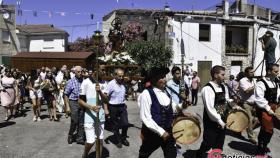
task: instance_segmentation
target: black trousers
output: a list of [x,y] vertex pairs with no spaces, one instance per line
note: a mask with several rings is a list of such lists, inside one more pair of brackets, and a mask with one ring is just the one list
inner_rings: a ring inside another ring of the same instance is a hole
[[217,127],[214,126],[210,127],[204,127],[203,136],[203,140],[201,144],[200,148],[197,152],[197,158],[204,158],[206,152],[210,150],[211,148],[214,149],[218,149],[223,150],[223,148],[225,137],[225,131],[227,130]]
[[192,96],[192,104],[195,105],[197,104],[198,96],[198,89],[193,89],[191,90]]
[[77,129],[77,134],[76,141],[84,141],[85,137],[84,126],[83,128],[84,120],[84,109],[83,109],[79,106],[77,101],[73,101],[69,100],[70,107],[71,111],[71,122],[69,132],[69,136],[73,136],[74,133]]
[[[127,132],[129,124],[128,121],[128,117],[127,108],[125,104],[115,105],[110,105],[110,103],[108,107],[109,109],[110,120],[111,122],[112,128],[114,135],[114,136],[117,140],[119,142],[127,137]],[[120,135],[120,129],[122,129],[122,133]]]
[[[139,151],[139,158],[147,158],[156,150],[160,147],[162,148],[164,154],[164,158],[176,158],[177,154],[177,153],[175,145],[175,139],[172,137],[165,141],[157,134],[149,129],[144,125],[142,125],[141,133],[142,135],[142,144]],[[168,130],[171,131],[171,130],[172,129]]]

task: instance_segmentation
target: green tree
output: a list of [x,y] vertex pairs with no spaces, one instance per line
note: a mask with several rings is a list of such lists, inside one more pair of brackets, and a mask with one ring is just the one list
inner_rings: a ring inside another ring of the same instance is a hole
[[136,62],[136,63],[147,71],[148,70],[152,67],[156,67],[169,66],[171,63],[171,59],[173,54],[171,49],[170,48],[166,48],[163,44],[157,41],[137,41],[133,42],[127,43],[126,42],[125,49],[131,56]]

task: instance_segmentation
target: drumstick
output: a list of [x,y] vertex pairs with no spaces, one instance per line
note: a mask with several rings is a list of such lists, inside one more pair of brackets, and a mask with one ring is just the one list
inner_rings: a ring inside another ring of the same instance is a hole
[[233,121],[228,125],[229,129],[231,125],[234,125],[232,124],[236,121]]
[[176,140],[183,136],[183,134],[180,134],[179,136],[174,139]]
[[185,131],[184,130],[183,128],[182,130],[180,130],[172,132],[174,134],[181,132]]

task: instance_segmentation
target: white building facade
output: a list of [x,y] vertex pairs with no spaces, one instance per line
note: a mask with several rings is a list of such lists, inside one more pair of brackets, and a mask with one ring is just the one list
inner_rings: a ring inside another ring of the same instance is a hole
[[63,30],[59,29],[56,28],[51,25],[19,25],[17,26],[18,30],[18,35],[21,47],[21,51],[24,52],[63,52],[67,51],[68,41],[68,33]]

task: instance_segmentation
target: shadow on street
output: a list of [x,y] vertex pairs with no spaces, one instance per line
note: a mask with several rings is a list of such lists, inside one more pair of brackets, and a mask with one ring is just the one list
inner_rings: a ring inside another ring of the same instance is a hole
[[2,128],[16,124],[16,122],[10,121],[6,122],[1,122],[0,124],[0,128]]
[[228,146],[233,149],[236,150],[237,150],[249,155],[254,155],[256,154],[257,146],[247,142],[243,142],[231,141],[232,142],[228,143]]

